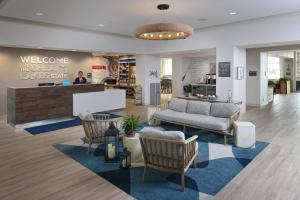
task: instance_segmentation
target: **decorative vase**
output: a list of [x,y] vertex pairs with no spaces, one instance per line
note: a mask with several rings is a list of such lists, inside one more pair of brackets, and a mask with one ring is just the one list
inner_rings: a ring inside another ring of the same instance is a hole
[[130,131],[126,133],[126,136],[129,137],[134,137],[135,135],[135,131]]

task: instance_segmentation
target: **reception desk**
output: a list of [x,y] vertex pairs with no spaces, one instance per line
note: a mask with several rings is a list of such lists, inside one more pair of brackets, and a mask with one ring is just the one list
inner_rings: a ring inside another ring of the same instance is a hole
[[118,89],[107,89],[104,91],[97,92],[81,93],[73,94],[73,116],[77,116],[81,113],[88,113],[86,112],[93,113],[107,111],[112,110],[121,109],[126,107],[126,90]]
[[7,99],[8,97],[7,106],[8,114],[7,118],[8,124],[14,125],[38,121],[58,118],[71,117],[73,116],[73,94],[95,92],[104,91],[104,84],[88,84],[86,85],[58,86],[36,87],[11,87],[7,89]]

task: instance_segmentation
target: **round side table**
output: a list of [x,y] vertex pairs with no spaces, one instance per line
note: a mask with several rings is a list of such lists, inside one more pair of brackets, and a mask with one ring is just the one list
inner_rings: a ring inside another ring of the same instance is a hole
[[139,163],[137,164],[143,163],[143,158],[142,151],[139,139],[139,135],[137,132],[134,137],[128,137],[124,135],[123,138],[123,142],[124,148],[126,147],[129,152],[130,150],[131,154],[131,161],[134,165],[134,163]]

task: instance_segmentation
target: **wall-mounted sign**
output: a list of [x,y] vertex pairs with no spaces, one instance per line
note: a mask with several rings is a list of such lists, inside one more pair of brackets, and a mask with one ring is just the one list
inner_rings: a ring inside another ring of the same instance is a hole
[[249,76],[257,76],[257,71],[249,71]]
[[218,67],[219,65],[219,71],[218,73],[219,77],[230,77],[231,75],[231,66],[230,62],[219,62]]
[[21,61],[22,65],[20,67],[20,79],[23,80],[47,79],[67,79],[69,75],[68,72],[69,57],[62,57],[61,58],[55,57],[51,57],[29,56],[20,56]]
[[96,70],[106,70],[107,68],[107,66],[95,66],[97,65],[91,67],[93,68],[91,69]]

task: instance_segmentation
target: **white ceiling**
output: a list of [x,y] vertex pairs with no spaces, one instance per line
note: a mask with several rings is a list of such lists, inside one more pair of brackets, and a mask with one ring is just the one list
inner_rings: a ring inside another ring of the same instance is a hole
[[[258,18],[300,11],[300,0],[162,0],[69,0],[2,0],[0,7],[0,16],[53,24],[90,30],[132,36],[137,27],[148,23],[167,22],[186,23],[192,26],[196,29]],[[162,20],[161,12],[156,9],[158,3],[166,3],[170,4],[170,9]],[[44,16],[36,16],[35,12],[43,12]],[[228,14],[232,11],[236,11],[238,14],[232,16]],[[208,21],[202,21],[198,19],[208,19]],[[103,23],[103,27],[96,26]]]

